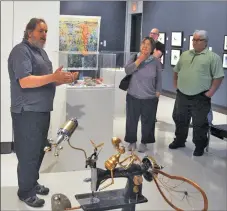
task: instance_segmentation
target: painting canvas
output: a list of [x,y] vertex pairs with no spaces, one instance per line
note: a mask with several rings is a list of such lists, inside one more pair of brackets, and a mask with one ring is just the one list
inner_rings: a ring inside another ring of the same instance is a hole
[[178,47],[182,47],[183,40],[182,39],[183,33],[181,32],[172,32],[171,42],[171,46]]
[[77,16],[61,15],[59,22],[59,52],[67,52],[67,70],[97,70],[98,66],[99,37],[100,35],[100,25],[101,17],[91,16]]
[[227,51],[227,35],[225,36],[224,37],[224,50]]
[[227,53],[225,54],[223,54],[223,68],[227,69]]
[[180,58],[181,52],[181,50],[171,50],[171,65],[174,66],[177,64]]
[[165,41],[166,37],[165,39],[166,35],[165,33],[160,32],[159,35],[158,41],[164,44],[165,44]]

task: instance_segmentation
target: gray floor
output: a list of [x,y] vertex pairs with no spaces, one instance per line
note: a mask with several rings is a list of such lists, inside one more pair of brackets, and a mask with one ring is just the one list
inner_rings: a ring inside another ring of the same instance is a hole
[[[173,99],[161,96],[157,115],[158,121],[156,125],[156,143],[149,146],[149,150],[146,154],[151,155],[162,165],[166,168],[162,170],[172,175],[178,175],[186,177],[194,181],[200,185],[206,193],[209,201],[209,210],[227,210],[226,198],[227,186],[226,180],[227,176],[227,143],[212,136],[211,135],[210,150],[201,157],[193,157],[192,155],[194,148],[191,138],[192,131],[190,128],[189,136],[186,144],[187,148],[172,151],[168,149],[168,144],[173,140],[174,134],[174,125],[171,117],[171,113],[173,108]],[[49,196],[44,197],[46,201],[46,205],[40,210],[51,210],[50,199],[52,194],[58,192],[65,193],[70,199],[73,205],[77,205],[78,202],[74,199],[74,194],[89,192],[89,185],[83,183],[83,179],[89,176],[89,171],[85,170],[84,165],[84,159],[81,152],[76,152],[65,145],[61,155],[57,159],[50,153],[46,155],[41,171],[40,183],[43,183],[51,188],[51,192]],[[16,195],[17,185],[16,167],[17,161],[14,153],[9,155],[1,155],[1,210],[35,210],[26,206],[18,200]],[[144,195],[149,199],[148,203],[142,204],[137,206],[137,210],[171,210],[171,207],[163,200],[154,183],[144,182]],[[124,139],[125,118],[115,118],[114,123],[114,136]],[[99,166],[102,166],[105,160],[114,152],[107,139],[106,144],[100,154]],[[227,124],[227,116],[214,112],[214,124]],[[121,179],[117,179],[115,183],[111,188],[123,188],[126,182]],[[140,140],[140,124],[138,130],[138,140]],[[71,167],[64,168],[66,163]],[[90,153],[92,149],[91,147],[87,149]],[[145,155],[138,153],[141,158]]]

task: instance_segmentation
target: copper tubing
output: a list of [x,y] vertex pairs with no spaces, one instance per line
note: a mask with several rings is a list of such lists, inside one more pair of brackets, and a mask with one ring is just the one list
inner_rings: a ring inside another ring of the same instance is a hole
[[78,207],[66,208],[64,209],[66,210],[71,210],[80,209],[82,207],[80,206],[76,206]]
[[166,202],[174,209],[177,211],[183,211],[183,210],[177,207],[169,201],[161,189],[157,181],[157,174],[161,174],[167,177],[168,178],[177,180],[186,182],[187,183],[191,185],[197,189],[202,195],[204,200],[204,207],[202,211],[207,211],[208,209],[208,201],[207,197],[205,193],[199,185],[192,181],[186,178],[179,176],[172,176],[160,170],[156,169],[154,169],[154,174],[155,172],[156,176],[154,176],[154,180],[157,187],[159,191],[163,197]]
[[79,150],[84,152],[85,158],[87,161],[87,156],[85,150],[84,150],[81,148],[77,148],[71,145],[70,141],[68,139],[68,143],[70,147],[76,150]]

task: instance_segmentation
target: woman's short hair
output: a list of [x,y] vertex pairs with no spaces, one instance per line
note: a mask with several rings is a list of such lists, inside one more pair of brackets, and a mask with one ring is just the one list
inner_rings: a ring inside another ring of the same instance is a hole
[[145,38],[141,41],[143,42],[147,40],[149,40],[151,45],[151,53],[152,55],[156,47],[156,43],[154,39],[150,37],[146,36],[148,37],[143,37]]
[[34,31],[37,25],[42,22],[46,24],[45,20],[40,18],[34,18],[30,19],[30,20],[26,26],[26,28],[24,32],[24,39],[28,40],[29,36],[29,32],[30,32]]

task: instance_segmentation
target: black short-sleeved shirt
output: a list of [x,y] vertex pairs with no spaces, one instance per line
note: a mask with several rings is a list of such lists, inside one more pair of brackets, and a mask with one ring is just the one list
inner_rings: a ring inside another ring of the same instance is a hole
[[156,43],[156,50],[160,50],[162,53],[163,56],[165,53],[165,45],[162,43],[158,41]]
[[48,57],[48,56],[44,49],[38,48],[31,45],[27,40],[23,40],[23,41],[14,47],[11,52],[8,59],[8,70],[10,79],[11,103],[11,112],[20,113],[23,109],[24,111],[43,112],[49,112],[53,110],[53,102],[55,94],[56,87],[55,83],[51,83],[40,87],[34,88],[21,88],[19,80],[30,75],[40,76],[43,75],[52,74],[53,72],[52,64]]

